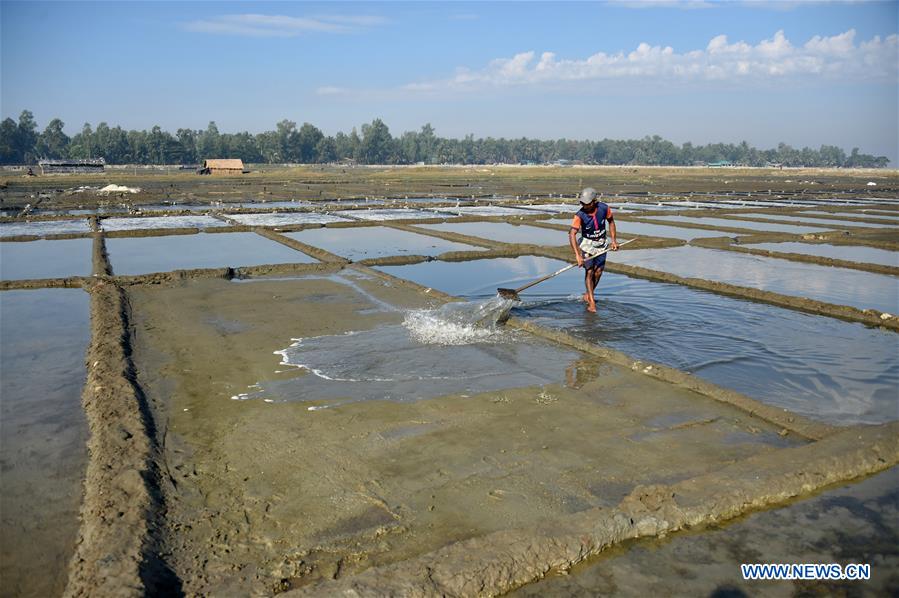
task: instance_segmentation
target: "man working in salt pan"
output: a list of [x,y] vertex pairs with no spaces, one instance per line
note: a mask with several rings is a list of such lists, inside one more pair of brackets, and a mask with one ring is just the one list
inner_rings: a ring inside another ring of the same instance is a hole
[[[579,199],[582,208],[574,215],[569,233],[569,240],[579,267],[584,267],[586,292],[583,297],[588,311],[596,313],[594,291],[602,275],[606,260],[606,254],[590,257],[606,248],[607,243],[606,232],[606,221],[608,221],[608,230],[611,241],[610,250],[618,251],[617,232],[611,209],[607,204],[598,201],[595,188],[584,188]],[[575,237],[580,233],[580,241]]]

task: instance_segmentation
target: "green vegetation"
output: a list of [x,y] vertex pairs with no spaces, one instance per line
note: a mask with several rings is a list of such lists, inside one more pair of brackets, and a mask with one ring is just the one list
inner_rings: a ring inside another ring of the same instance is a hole
[[40,134],[32,112],[25,110],[17,123],[9,117],[0,123],[0,164],[34,164],[39,158],[104,158],[110,164],[195,164],[206,158],[240,158],[249,163],[330,163],[350,160],[367,164],[468,164],[572,162],[609,165],[660,165],[675,166],[727,161],[735,165],[754,166],[772,165],[822,167],[886,167],[889,157],[861,154],[855,147],[849,156],[840,147],[823,145],[817,150],[809,148],[796,149],[781,142],[776,149],[758,150],[743,142],[737,145],[721,143],[694,146],[689,142],[679,146],[658,136],[634,140],[549,140],[464,137],[456,139],[438,137],[429,123],[419,130],[393,137],[385,123],[378,119],[361,126],[361,136],[354,127],[350,134],[340,132],[328,137],[308,122],[297,128],[295,121],[281,120],[274,130],[254,135],[250,133],[220,133],[215,123],[211,121],[205,130],[178,129],[175,136],[155,125],[150,131],[127,131],[102,122],[94,129],[86,122],[81,132],[70,138],[63,132],[64,124],[60,119],[52,119]]

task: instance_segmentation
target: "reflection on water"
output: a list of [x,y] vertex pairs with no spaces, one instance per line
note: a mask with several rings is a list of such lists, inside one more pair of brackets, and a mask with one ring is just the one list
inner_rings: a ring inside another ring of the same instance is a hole
[[35,279],[90,275],[92,268],[92,238],[81,239],[43,240],[24,242],[8,242],[0,243],[0,280],[10,280]]
[[530,226],[491,222],[470,222],[468,223],[456,223],[428,224],[418,225],[419,228],[456,233],[507,243],[522,243],[539,245],[556,246],[568,245],[568,235],[566,231],[556,231],[544,228]]
[[118,275],[131,275],[170,271],[180,269],[235,267],[268,264],[293,263],[311,263],[317,261],[303,253],[253,233],[202,233],[193,235],[178,235],[154,237],[112,238],[105,240],[114,273]]
[[[498,288],[516,288],[531,280],[553,272],[564,266],[565,262],[547,258],[532,256],[521,256],[516,258],[485,259],[466,262],[432,262],[403,266],[384,266],[377,269],[401,278],[405,278],[427,287],[434,288],[452,295],[471,298],[494,296]],[[553,280],[578,278],[576,268]]]
[[[688,241],[697,238],[705,238],[735,236],[733,233],[711,230],[685,228],[681,227],[660,225],[626,220],[616,219],[617,234],[643,235],[686,240]],[[554,219],[547,222],[567,226],[571,224],[571,219]]]
[[61,594],[66,580],[68,561],[74,551],[86,458],[87,425],[81,408],[80,397],[85,377],[84,356],[89,338],[89,296],[81,290],[55,289],[49,290],[9,291],[0,292],[0,397],[0,544],[0,576],[3,596],[45,596]]
[[737,252],[685,246],[665,249],[619,251],[615,258],[623,263],[666,272],[683,277],[695,277],[784,294],[798,296],[835,304],[852,306],[862,310],[871,308],[894,314],[899,310],[899,286],[895,277],[844,268],[808,264],[782,259],[743,254]]
[[[760,214],[755,217],[767,219],[778,220],[794,223],[806,226],[827,226],[837,228],[851,227],[874,228],[888,228],[895,225],[888,223],[878,223],[862,222],[851,220],[832,219],[824,218],[813,218],[807,217],[803,219],[800,215],[782,215]],[[753,216],[746,216],[750,218]]]
[[831,245],[827,244],[815,244],[796,242],[783,242],[781,243],[762,243],[741,245],[741,247],[779,252],[794,253],[865,263],[899,267],[899,252],[889,250],[863,246]]
[[527,212],[515,207],[499,206],[464,206],[460,207],[450,207],[432,208],[432,209],[464,216],[480,216],[484,217],[499,216],[517,216],[521,217],[531,215]]
[[831,230],[835,228],[841,228],[823,224],[812,226],[803,226],[757,222],[743,220],[723,218],[704,218],[684,216],[646,216],[646,218],[662,223],[669,223],[676,222],[743,229],[770,232],[801,234]]
[[832,424],[875,423],[899,419],[899,337],[894,333],[833,319],[721,296],[681,286],[605,274],[599,288],[598,315],[586,313],[581,303],[544,288],[546,296],[534,299],[513,311],[513,315],[534,319],[540,324],[561,329],[596,344],[612,347],[636,358],[657,362],[696,374],[716,384],[742,392],[764,402],[786,408]]
[[402,208],[395,208],[393,209],[366,209],[338,211],[334,213],[339,216],[369,221],[379,221],[408,219],[417,220],[442,218],[457,217],[456,214],[441,212],[436,209],[432,211],[422,209]]
[[[577,298],[583,290],[582,273],[574,269],[521,293],[525,303],[511,312],[516,316],[537,320],[541,324],[562,329],[593,343],[609,346],[634,357],[689,371],[721,386],[734,389],[767,403],[782,406],[817,419],[837,423],[880,422],[899,418],[899,337],[895,333],[763,304],[725,297],[679,285],[659,283],[608,273],[604,274],[597,291],[599,314],[588,314]],[[442,262],[379,268],[391,274],[459,296],[480,297],[494,294],[496,287],[513,287],[558,269],[564,262],[542,258],[525,257],[452,263]],[[619,259],[626,251],[615,253],[610,259]]]
[[301,242],[311,245],[352,260],[400,255],[420,255],[435,256],[448,251],[478,251],[484,248],[448,241],[434,237],[380,226],[373,227],[308,229],[303,231],[283,234]]

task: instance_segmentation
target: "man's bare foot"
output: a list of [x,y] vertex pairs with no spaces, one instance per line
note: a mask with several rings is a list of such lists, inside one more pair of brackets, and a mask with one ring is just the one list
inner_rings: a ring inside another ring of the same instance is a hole
[[589,303],[587,307],[587,311],[592,313],[596,313],[596,307],[595,303]]
[[585,292],[582,296],[582,300],[587,303],[589,303],[589,295],[586,293]]

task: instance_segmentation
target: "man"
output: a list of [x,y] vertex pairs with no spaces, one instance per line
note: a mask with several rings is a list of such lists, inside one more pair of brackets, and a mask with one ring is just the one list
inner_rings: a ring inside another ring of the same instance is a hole
[[[618,251],[616,227],[610,206],[597,200],[597,194],[594,188],[584,188],[579,199],[582,208],[574,215],[569,233],[569,240],[578,265],[585,268],[585,282],[586,292],[583,297],[589,312],[596,312],[594,291],[602,275],[606,259],[606,254],[590,257],[606,248],[606,221],[608,221],[611,241],[610,250]],[[581,238],[579,242],[575,237],[579,231]]]

